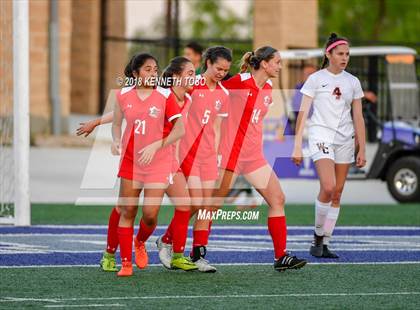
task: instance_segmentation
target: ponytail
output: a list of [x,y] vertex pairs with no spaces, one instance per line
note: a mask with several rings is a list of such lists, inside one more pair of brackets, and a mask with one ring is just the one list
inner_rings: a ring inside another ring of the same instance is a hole
[[246,52],[241,59],[240,68],[241,73],[245,72],[250,68],[257,70],[260,68],[260,64],[263,60],[267,62],[274,57],[275,53],[279,52],[274,48],[270,46],[265,46],[259,48],[253,52]]

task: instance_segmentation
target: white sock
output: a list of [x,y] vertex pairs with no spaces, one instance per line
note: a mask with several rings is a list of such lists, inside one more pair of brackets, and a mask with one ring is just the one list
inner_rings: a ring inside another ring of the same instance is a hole
[[328,245],[330,241],[331,237],[337,221],[340,209],[339,207],[331,207],[327,215],[324,225],[324,233],[323,244]]
[[328,212],[331,207],[331,202],[327,203],[320,202],[317,198],[315,201],[315,233],[319,236],[323,236],[324,234],[324,225]]

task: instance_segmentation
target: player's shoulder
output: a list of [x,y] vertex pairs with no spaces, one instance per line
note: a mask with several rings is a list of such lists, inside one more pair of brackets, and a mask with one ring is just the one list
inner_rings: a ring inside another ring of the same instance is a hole
[[171,94],[171,90],[168,88],[164,88],[160,86],[157,86],[156,91],[166,99],[168,99]]
[[343,72],[343,76],[350,81],[353,85],[359,83],[360,83],[359,79],[354,75],[350,73],[349,72],[344,70]]
[[135,87],[135,84],[134,86],[130,86],[124,87],[118,91],[118,96],[122,98],[122,97],[126,97],[131,94],[132,94]]

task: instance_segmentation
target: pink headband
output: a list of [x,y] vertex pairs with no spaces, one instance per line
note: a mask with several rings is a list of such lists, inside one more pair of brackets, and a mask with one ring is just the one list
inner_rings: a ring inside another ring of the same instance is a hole
[[338,41],[337,41],[333,43],[329,46],[326,48],[326,52],[328,52],[334,48],[339,45],[346,44],[347,46],[348,42],[344,40],[340,40]]

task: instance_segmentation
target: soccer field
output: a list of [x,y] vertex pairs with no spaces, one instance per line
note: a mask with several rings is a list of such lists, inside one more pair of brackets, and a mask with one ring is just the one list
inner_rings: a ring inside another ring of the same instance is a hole
[[160,224],[147,245],[150,256],[150,267],[145,270],[136,270],[132,278],[117,278],[115,274],[101,272],[98,265],[105,242],[107,216],[111,207],[101,206],[33,205],[32,212],[33,226],[25,228],[13,227],[0,227],[0,253],[1,291],[0,308],[104,308],[111,307],[191,309],[280,308],[348,309],[352,308],[383,309],[418,309],[420,305],[420,205],[406,205],[348,205],[343,207],[332,246],[340,255],[339,261],[317,260],[309,256],[308,249],[312,234],[313,206],[305,205],[290,205],[286,207],[289,227],[288,248],[293,253],[308,259],[310,263],[302,270],[292,270],[281,273],[274,271],[271,265],[273,256],[271,240],[266,229],[266,207],[259,208],[259,219],[255,221],[219,221],[215,223],[210,240],[208,258],[217,265],[218,272],[214,274],[203,274],[196,272],[169,271],[159,265],[154,240],[163,232],[172,212],[172,207],[163,207],[160,216]]

